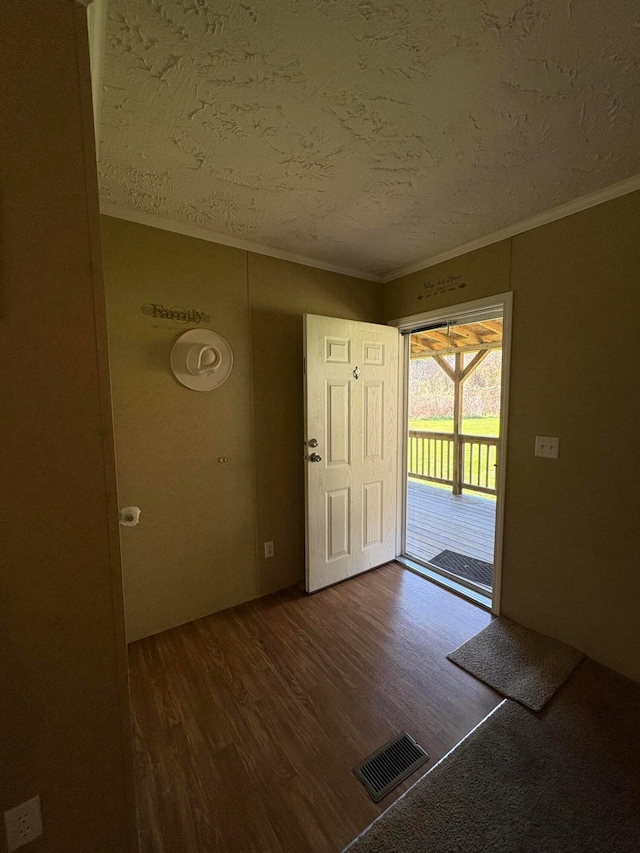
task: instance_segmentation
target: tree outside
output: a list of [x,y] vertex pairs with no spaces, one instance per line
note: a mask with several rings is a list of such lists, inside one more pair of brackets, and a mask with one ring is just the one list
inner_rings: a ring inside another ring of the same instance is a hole
[[[409,373],[409,413],[410,429],[415,429],[445,432],[453,432],[453,408],[454,402],[453,383],[432,357],[411,359]],[[493,349],[463,384],[462,429],[463,434],[499,436],[502,349]],[[464,354],[464,365],[468,364],[476,353],[470,352]],[[454,356],[443,357],[453,367]]]

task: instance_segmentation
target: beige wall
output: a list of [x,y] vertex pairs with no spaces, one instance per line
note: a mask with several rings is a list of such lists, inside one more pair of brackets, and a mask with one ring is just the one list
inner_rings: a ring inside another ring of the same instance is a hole
[[[640,402],[637,375],[640,347],[635,321],[640,314],[638,271],[640,267],[640,193],[634,193],[384,286],[384,317],[389,319],[476,298],[512,288],[514,301],[502,601],[503,613],[524,624],[569,642],[600,662],[640,681],[640,535],[637,481],[640,468],[640,445],[636,439]],[[470,278],[468,287],[432,300],[416,300],[426,282],[462,273]],[[558,461],[534,458],[534,436],[560,435],[560,455]],[[511,242],[511,273],[504,274]]]
[[[302,313],[309,312],[378,321],[381,310],[381,286],[120,220],[102,217],[120,505],[139,505],[143,513],[139,527],[121,529],[128,639],[132,641],[302,580],[304,565],[304,526],[302,406]],[[193,324],[182,325],[142,314],[142,305],[150,302],[205,311],[212,319],[205,325],[226,337],[234,352],[234,370],[224,385],[209,393],[195,393],[177,383],[168,369],[172,341]],[[275,557],[265,560],[262,542],[275,542]]]
[[505,292],[510,290],[511,240],[504,240],[455,259],[403,277],[384,285],[383,294],[383,310],[385,321],[421,313]]
[[[249,599],[256,595],[255,532],[252,465],[249,325],[245,255],[242,251],[103,216],[103,242],[120,506],[137,505],[143,510],[139,526],[121,529],[128,638],[137,639]],[[169,353],[178,334],[190,327],[142,314],[145,302],[193,308],[211,315],[210,327],[224,335],[234,352],[234,366],[230,379],[210,394],[190,391],[177,382],[169,369]]]
[[[0,812],[40,795],[45,834],[27,849],[49,853],[136,850],[126,670],[108,387],[99,381],[106,364],[101,276],[96,241],[99,227],[91,113],[85,10],[69,0],[33,0],[27,3],[0,3],[0,183],[2,190],[0,225],[0,371],[2,388],[0,493],[1,729]],[[6,850],[2,823],[0,850]]]

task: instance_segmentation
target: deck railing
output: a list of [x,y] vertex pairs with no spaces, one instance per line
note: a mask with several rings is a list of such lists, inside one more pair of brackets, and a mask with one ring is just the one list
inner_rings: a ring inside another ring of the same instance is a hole
[[450,485],[455,494],[460,494],[462,489],[470,490],[493,495],[497,495],[496,482],[497,459],[499,438],[494,437],[445,433],[410,429],[408,447],[408,473],[410,477],[427,481]]

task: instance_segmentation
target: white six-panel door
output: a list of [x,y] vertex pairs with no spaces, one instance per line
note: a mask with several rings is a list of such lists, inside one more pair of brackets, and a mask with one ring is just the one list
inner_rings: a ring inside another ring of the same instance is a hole
[[393,559],[396,554],[398,352],[399,332],[391,327],[305,314],[305,423],[306,511],[306,590],[312,592]]

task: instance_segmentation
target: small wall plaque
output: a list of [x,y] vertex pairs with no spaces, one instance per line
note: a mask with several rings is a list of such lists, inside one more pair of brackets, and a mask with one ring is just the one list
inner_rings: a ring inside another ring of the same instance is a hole
[[187,309],[179,306],[175,306],[168,308],[162,304],[154,303],[147,303],[142,306],[142,311],[145,315],[160,319],[166,319],[182,325],[190,323],[200,324],[202,322],[210,322],[210,315],[204,312],[200,312],[193,308]]

